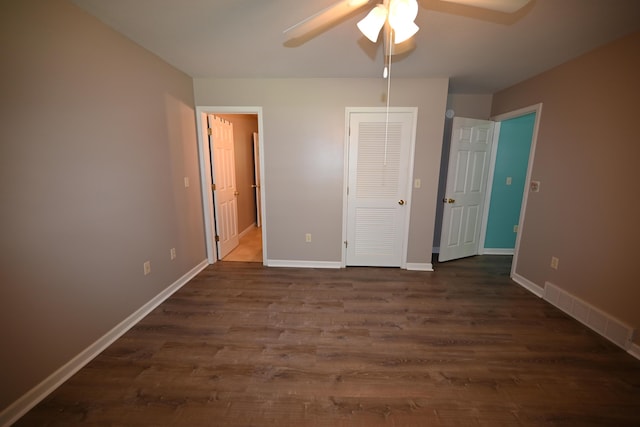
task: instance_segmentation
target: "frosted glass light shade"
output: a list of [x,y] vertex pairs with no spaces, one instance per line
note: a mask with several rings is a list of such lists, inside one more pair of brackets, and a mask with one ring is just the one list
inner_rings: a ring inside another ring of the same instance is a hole
[[401,43],[407,40],[417,33],[419,27],[413,22],[409,22],[403,24],[400,28],[396,29],[394,27],[394,43],[397,44]]
[[367,16],[357,23],[357,25],[363,35],[373,42],[377,42],[379,34],[386,20],[388,12],[386,6],[379,4],[371,10]]
[[394,41],[396,44],[405,41],[414,35],[419,29],[419,28],[414,22],[417,16],[418,8],[417,0],[392,0],[390,4],[389,15],[388,19],[390,25],[394,31]]
[[389,7],[389,22],[392,27],[395,25],[402,25],[406,23],[412,22],[416,19],[418,11],[418,5],[417,0],[391,0]]

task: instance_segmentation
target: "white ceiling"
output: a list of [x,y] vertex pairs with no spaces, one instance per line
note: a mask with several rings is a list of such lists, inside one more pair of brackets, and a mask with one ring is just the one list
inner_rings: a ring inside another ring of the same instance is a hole
[[[355,25],[374,5],[375,1],[298,46],[287,46],[283,30],[337,1],[335,0],[73,0],[76,4],[192,77],[261,78],[348,77],[380,77],[383,69],[382,46],[374,45],[361,35]],[[562,63],[607,42],[640,29],[640,0],[535,0],[512,16],[434,0],[418,0],[421,6],[416,22],[421,29],[415,39],[415,50],[394,58],[391,74],[395,77],[451,77],[451,93],[493,93]]]

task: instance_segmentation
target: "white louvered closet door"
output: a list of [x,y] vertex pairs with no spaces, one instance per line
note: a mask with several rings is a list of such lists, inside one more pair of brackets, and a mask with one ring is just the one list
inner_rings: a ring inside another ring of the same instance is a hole
[[409,179],[412,167],[411,162],[411,152],[414,135],[414,114],[409,112],[390,112],[387,120],[387,113],[361,113],[351,112],[350,116],[349,155],[349,175],[347,205],[347,236],[346,265],[355,266],[378,266],[399,267],[403,264],[409,212]]

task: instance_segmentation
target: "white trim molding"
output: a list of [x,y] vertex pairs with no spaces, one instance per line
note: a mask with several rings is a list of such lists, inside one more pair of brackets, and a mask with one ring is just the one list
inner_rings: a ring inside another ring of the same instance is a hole
[[149,301],[73,358],[44,380],[26,393],[0,413],[0,426],[7,426],[11,425],[82,368],[135,325],[148,314],[178,290],[209,265],[208,260],[203,260],[180,278]]
[[258,228],[255,222],[253,224],[249,226],[241,232],[238,235],[239,238],[241,238],[245,236],[247,234],[252,231],[256,228]]
[[514,249],[512,248],[484,248],[482,251],[482,255],[513,255],[514,253]]
[[[264,153],[265,137],[264,132],[262,106],[196,106],[196,118],[201,191],[203,203],[203,211],[205,230],[205,243],[209,264],[213,264],[217,261],[216,245],[214,244],[215,226],[214,203],[211,187],[211,176],[212,168],[207,131],[207,114],[243,114],[256,115],[258,122],[258,132],[260,136],[258,144],[260,153]],[[264,175],[264,155],[260,155],[260,191],[261,195],[262,241],[263,259],[267,259],[266,189]]]
[[331,268],[338,269],[342,268],[342,263],[338,261],[334,262],[328,261],[313,261],[291,260],[271,260],[265,260],[265,265],[269,267],[280,267],[303,268]]
[[[400,113],[407,113],[412,115],[411,134],[411,138],[409,150],[409,172],[407,175],[406,189],[407,187],[406,200],[407,206],[412,206],[413,188],[413,175],[415,160],[415,151],[417,135],[418,113],[418,107],[345,107],[344,150],[344,157],[345,159],[343,173],[343,211],[342,234],[342,241],[347,241],[347,226],[349,219],[348,191],[350,167],[349,156],[351,115],[358,113],[383,113],[387,112]],[[405,213],[406,217],[403,231],[404,235],[401,249],[402,253],[400,267],[405,266],[408,253],[409,229],[411,216],[409,208]],[[345,245],[342,245],[341,268],[347,267],[347,249]]]
[[534,294],[539,297],[542,298],[544,294],[544,289],[539,286],[538,285],[519,275],[514,273],[511,274],[511,279],[518,284]]
[[629,347],[628,352],[630,354],[637,359],[640,360],[640,345],[632,342]]
[[432,272],[434,271],[432,263],[407,263],[405,267],[407,269],[405,270],[414,271],[421,271]]
[[557,286],[549,282],[545,282],[543,299],[547,301],[567,314],[623,349],[629,351],[632,343],[632,339],[634,332],[633,328],[616,318],[605,312],[582,300],[576,296]]

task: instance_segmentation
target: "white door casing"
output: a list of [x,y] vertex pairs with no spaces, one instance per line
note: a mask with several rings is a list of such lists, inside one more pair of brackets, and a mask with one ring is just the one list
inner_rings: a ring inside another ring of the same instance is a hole
[[485,198],[494,128],[494,122],[483,120],[455,117],[453,123],[446,187],[444,202],[443,219],[439,257],[439,261],[446,261],[478,254]]
[[259,133],[254,131],[253,136],[253,143],[254,165],[254,169],[255,183],[252,188],[255,188],[256,212],[256,226],[261,227],[262,220],[261,213],[261,204],[262,204],[260,188],[261,188],[260,173],[260,161],[259,138]]
[[239,244],[237,212],[237,196],[235,166],[235,156],[233,134],[233,125],[229,122],[209,113],[208,117],[210,150],[211,156],[213,185],[215,183],[214,198],[215,220],[217,239],[217,250],[218,258],[222,259]]
[[346,209],[346,243],[345,265],[354,266],[372,266],[405,267],[406,257],[411,191],[410,179],[413,168],[413,153],[415,142],[416,118],[416,109],[394,109],[387,112],[383,109],[360,111],[356,109],[347,112],[349,128],[348,139],[348,163]]

